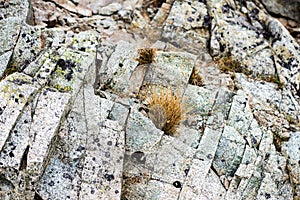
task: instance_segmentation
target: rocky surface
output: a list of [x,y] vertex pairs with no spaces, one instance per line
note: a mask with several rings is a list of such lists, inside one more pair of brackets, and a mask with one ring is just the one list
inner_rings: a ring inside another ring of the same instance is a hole
[[[0,2],[0,146],[0,199],[231,199],[300,199],[300,109],[299,105],[300,89],[300,47],[294,34],[266,11],[273,8],[266,0],[263,5],[258,1],[194,1],[190,0],[144,1],[133,0],[117,1],[94,1],[76,0],[68,1],[13,0]],[[168,88],[183,97],[186,116],[173,134],[166,134],[152,121],[145,100],[153,88]],[[139,57],[142,48],[156,48],[153,59],[141,64]],[[289,8],[276,6],[280,13]]]

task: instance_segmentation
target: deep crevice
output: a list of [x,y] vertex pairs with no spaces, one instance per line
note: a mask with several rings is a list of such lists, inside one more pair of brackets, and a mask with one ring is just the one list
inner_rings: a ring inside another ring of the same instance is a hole
[[28,144],[25,150],[21,159],[19,170],[20,171],[25,170],[27,167],[27,162],[28,154],[30,146]]

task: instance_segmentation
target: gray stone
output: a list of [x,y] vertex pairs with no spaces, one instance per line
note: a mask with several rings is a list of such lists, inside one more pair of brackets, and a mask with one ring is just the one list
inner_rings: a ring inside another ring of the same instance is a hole
[[58,135],[61,140],[61,150],[60,154],[63,155],[64,161],[65,162],[71,161],[75,161],[81,159],[83,154],[85,153],[87,136],[87,131],[88,133],[87,127],[86,120],[84,115],[81,114],[85,112],[85,106],[84,108],[85,100],[83,90],[80,90],[69,114],[65,121],[61,126]]
[[277,14],[283,16],[287,16],[285,17],[291,18],[300,22],[299,11],[300,13],[300,1],[298,0],[294,0],[287,2],[288,1],[277,0],[273,1],[267,0],[261,2],[269,12]]
[[225,126],[222,136],[219,143],[218,149],[215,156],[213,164],[219,176],[224,175],[226,175],[226,177],[233,177],[233,176],[241,162],[244,153],[245,145],[246,141],[243,138],[234,128],[229,126]]
[[195,155],[195,159],[192,160],[191,166],[188,172],[186,180],[182,190],[185,191],[180,194],[180,198],[183,199],[188,198],[188,196],[185,196],[191,193],[195,193],[196,196],[200,195],[202,190],[203,190],[205,182],[205,177],[207,176],[215,154],[217,149],[217,147],[221,133],[210,129],[206,128],[202,137],[199,145]]
[[195,1],[175,1],[167,18],[164,24],[162,36],[170,40],[183,45],[186,43],[193,47],[197,46],[204,47],[206,43],[209,36],[208,30],[210,17],[209,17],[206,5],[204,3]]
[[98,10],[98,14],[103,15],[111,15],[119,11],[120,9],[121,11],[122,5],[119,3],[112,3],[104,7],[102,7],[102,8]]
[[14,187],[19,187],[18,176],[17,170],[23,170],[25,166],[24,165],[24,156],[26,156],[26,152],[28,152],[29,144],[30,137],[29,136],[30,126],[32,121],[31,117],[31,113],[30,106],[26,106],[23,111],[20,117],[11,131],[9,136],[2,149],[4,149],[0,153],[0,170],[2,174],[4,174],[6,179],[13,183]]
[[[87,137],[85,147],[84,159],[82,162],[83,168],[80,176],[82,180],[82,190],[80,193],[80,198],[85,199],[91,199],[108,198],[119,199],[121,192],[121,186],[123,162],[124,156],[125,136],[121,126],[119,125],[118,121],[107,120],[109,112],[100,112],[106,109],[111,109],[113,104],[112,104],[106,100],[94,95],[92,87],[90,86],[84,90],[85,103],[84,103],[87,132]],[[124,123],[124,118],[116,118],[122,123]]]
[[300,136],[299,132],[292,132],[289,141],[283,143],[282,148],[282,150],[284,154],[288,161],[287,163],[287,167],[290,172],[289,171],[290,179],[291,179],[293,183],[297,185],[297,191],[299,195],[300,190],[299,186],[300,176],[300,169],[299,164],[300,156],[300,148],[299,150],[300,144]]
[[[110,56],[108,61],[101,66],[100,71],[100,87],[105,87],[110,89],[114,92],[121,95],[128,95],[132,92],[130,89],[131,85],[135,85],[138,84],[133,82],[136,80],[130,80],[131,77],[135,70],[138,70],[137,66],[138,62],[134,59],[138,57],[136,47],[129,43],[124,41],[120,41],[116,47],[115,51]],[[137,90],[134,87],[133,90]]]
[[129,117],[127,122],[126,133],[126,146],[132,151],[147,151],[147,150],[152,148],[160,141],[163,134],[162,130],[157,129],[150,119],[146,117],[140,112],[139,113],[137,109],[132,109]]
[[[120,199],[123,162],[124,146],[125,137],[124,139],[124,133],[119,126],[117,122],[113,121],[105,121],[108,123],[102,124],[105,126],[101,126],[98,133],[99,135],[92,134],[88,140],[88,144],[85,157],[83,164],[82,179],[83,183],[79,198],[84,199],[96,199],[105,198]],[[91,130],[89,125],[88,123],[88,129]]]
[[[209,172],[205,178],[206,185],[207,186],[203,188],[201,192],[197,198],[202,199],[224,199],[226,192],[225,188],[224,187],[221,183],[218,176],[215,174],[213,170],[209,170]],[[187,198],[189,198],[188,195]],[[183,198],[182,198],[180,199],[185,199]]]
[[282,39],[277,41],[272,44],[273,50],[276,54],[276,67],[281,79],[280,80],[292,89],[293,92],[299,96],[300,90],[299,74],[297,70],[300,63],[300,55],[299,50],[300,46],[283,26],[280,22],[274,20],[269,22],[269,27],[272,34],[281,33],[278,37]]
[[[275,181],[272,179],[271,174],[267,173],[264,173],[264,178],[263,178],[259,189],[258,192],[257,198],[262,199],[273,199],[271,200],[280,199],[285,199],[283,198],[278,198],[279,194],[279,192],[276,185]],[[291,197],[290,199],[292,199]]]
[[183,93],[188,83],[189,78],[192,72],[193,67],[196,59],[195,55],[187,53],[175,52],[165,52],[157,51],[155,55],[154,62],[152,62],[148,69],[144,79],[143,86],[152,85],[156,85],[162,87],[162,86],[168,88],[175,90],[180,94],[184,94]]
[[[54,67],[50,67],[52,65],[56,64],[56,63],[59,58],[58,56],[51,56],[49,55],[53,55],[53,49],[50,49],[41,54],[32,62],[25,68],[24,67],[23,73],[24,73],[32,77],[37,76],[37,73],[40,69],[42,65],[44,65],[45,62],[49,67],[45,67],[48,72],[48,69],[50,73],[50,68],[53,72],[55,65]],[[51,61],[54,63],[50,64],[50,62]],[[45,84],[45,79],[44,82]],[[45,76],[44,74],[43,76]],[[42,79],[44,78],[40,78]],[[39,80],[41,81],[43,80]],[[41,85],[43,85],[42,83]],[[45,74],[45,71],[44,72]]]
[[112,108],[110,112],[108,117],[109,119],[118,121],[119,125],[125,129],[126,125],[126,121],[128,117],[129,111],[129,109],[122,105],[118,103],[115,103]]
[[61,199],[66,199],[66,196],[68,196],[72,199],[77,197],[77,192],[76,183],[74,183],[75,178],[76,166],[77,163],[74,163],[73,166],[69,166],[69,164],[64,163],[58,158],[54,156],[50,161],[40,181],[40,183],[38,189],[39,194],[42,198],[47,199],[51,198],[56,200]]
[[176,138],[189,146],[193,148],[197,148],[198,145],[202,134],[201,130],[196,130],[182,125],[175,131],[177,131]]
[[[259,140],[259,134],[257,139],[255,137],[251,135],[252,131],[249,131],[251,123],[255,120],[251,111],[248,101],[248,97],[246,97],[244,93],[241,92],[241,94],[234,97],[233,96],[233,100],[229,115],[228,116],[228,124],[237,130],[241,135],[247,139],[248,143],[253,144],[251,143],[257,144],[257,140]],[[256,142],[252,141],[256,140]]]
[[47,162],[50,150],[62,119],[67,111],[69,100],[72,95],[65,93],[53,92],[45,89],[38,98],[38,102],[35,111],[30,129],[30,144],[31,144],[28,152],[27,167],[28,172],[35,178],[39,177],[44,169]]
[[[0,199],[9,199],[159,199],[297,199],[300,193],[299,182],[299,117],[300,113],[299,98],[299,46],[289,31],[278,21],[269,15],[259,1],[213,1],[168,0],[158,7],[154,1],[147,8],[146,3],[137,0],[115,1],[110,0],[85,2],[88,9],[83,8],[84,1],[58,2],[64,9],[56,7],[50,2],[34,2],[35,20],[33,24],[30,1],[13,0],[7,1],[0,0],[0,52],[1,76],[6,71],[0,82],[0,147]],[[186,117],[174,135],[166,135],[153,124],[144,101],[149,95],[149,89],[168,89],[183,96]],[[153,62],[139,65],[139,48],[157,48]],[[219,68],[220,63],[217,56],[237,61],[236,69],[232,69],[231,63],[227,63],[228,72]],[[202,77],[203,83],[195,84],[192,80],[192,73]],[[32,24],[48,25],[51,29],[27,25]],[[91,14],[90,10],[101,15],[89,17],[83,17]],[[97,31],[81,31],[92,28]]]
[[45,42],[42,35],[43,35],[41,28],[40,28],[27,25],[26,26],[22,26],[22,30],[21,30],[19,39],[15,46],[13,55],[12,60],[12,66],[18,70],[19,71],[21,71],[28,66],[30,62],[34,61],[43,49],[45,44],[44,45]]
[[[246,166],[243,164],[241,167],[237,172],[236,176],[231,180],[227,181],[226,185],[227,185],[228,189],[227,193],[226,194],[226,199],[230,200],[231,199],[253,198],[257,197],[256,196],[262,180],[261,173],[262,173],[261,169],[250,164]],[[242,169],[243,170],[249,170],[248,171],[244,171],[246,172],[241,174]],[[230,185],[229,187],[228,185],[229,183]]]
[[192,158],[194,153],[194,149],[193,149],[181,142],[174,138],[170,136],[163,136],[162,141],[150,150],[154,153],[150,153],[147,158],[148,162],[153,163],[153,171],[151,175],[154,179],[158,180],[172,184],[176,181],[179,181],[182,185],[187,175],[187,171],[189,170]]
[[4,145],[6,140],[7,140],[10,133],[17,120],[21,114],[24,107],[27,101],[34,95],[38,88],[32,83],[32,78],[26,75],[19,73],[15,73],[0,82],[0,107],[1,111],[0,118],[0,127],[1,131],[0,144],[1,149]]
[[24,22],[33,23],[32,18],[32,14],[31,5],[30,1],[26,0],[27,1],[19,0],[13,0],[9,1],[3,1],[1,2],[0,13],[0,19],[6,19],[10,17],[15,17],[20,19]]
[[1,65],[0,72],[0,78],[1,78],[5,75],[4,73],[7,68],[9,60],[10,60],[12,53],[12,51],[7,51],[9,52],[3,53],[0,57],[0,67]]
[[21,30],[21,23],[20,19],[11,17],[0,21],[0,47],[1,45],[0,55],[1,55],[9,51],[13,50],[14,47],[17,42],[18,36]]
[[92,55],[93,56],[97,56],[95,55],[97,47],[98,46],[100,42],[98,33],[94,31],[84,31],[77,34],[72,33],[71,31],[67,33],[65,37],[66,37],[65,45],[69,48],[88,53]]
[[[51,73],[51,78],[50,81],[49,86],[55,88],[60,91],[65,92],[69,92],[76,95],[78,91],[81,86],[84,79],[86,75],[88,70],[93,66],[95,61],[92,59],[95,57],[90,54],[82,52],[78,52],[68,49],[59,49],[58,53],[60,54],[60,58],[55,65],[49,61],[51,65],[44,65],[40,70],[41,74],[46,72],[46,76],[48,76],[50,75],[48,72],[54,70],[53,65],[55,68],[55,72]],[[47,80],[47,77],[44,77],[43,81]],[[45,74],[42,74],[41,77]],[[37,77],[38,79],[38,74]]]
[[216,92],[211,92],[211,91],[201,87],[199,87],[192,85],[189,84],[186,88],[185,95],[184,93],[184,97],[185,103],[189,106],[187,106],[190,110],[191,115],[200,115],[204,116],[208,115],[213,106],[216,94]]
[[177,199],[180,191],[180,188],[173,187],[175,186],[171,184],[170,184],[155,180],[151,180],[148,182],[147,189],[147,190],[145,194],[145,198],[148,199],[164,199],[168,200]]

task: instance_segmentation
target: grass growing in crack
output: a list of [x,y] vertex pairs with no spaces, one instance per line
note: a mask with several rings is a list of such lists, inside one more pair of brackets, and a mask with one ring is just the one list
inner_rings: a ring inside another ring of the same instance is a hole
[[185,119],[186,110],[183,105],[183,100],[178,92],[176,95],[171,89],[166,89],[164,90],[159,92],[153,91],[151,95],[146,101],[148,105],[149,112],[148,113],[149,118],[152,120],[156,127],[160,129],[166,133],[166,134],[171,135],[175,133],[179,123]]
[[146,0],[144,1],[143,2],[143,7],[146,8],[150,7],[152,6],[157,8],[161,7],[162,4],[165,3],[165,0]]
[[11,74],[12,74],[18,71],[16,68],[17,67],[11,66],[10,66],[6,68],[0,80],[3,80],[4,79]]
[[[277,84],[279,89],[283,89],[284,85],[282,81],[281,83],[279,76],[277,74],[271,75],[266,75],[260,74],[256,75],[250,70],[242,66],[242,65],[239,61],[235,60],[231,54],[230,53],[215,59],[216,63],[217,63],[220,70],[224,73],[232,72],[237,73],[242,73],[251,78],[268,82],[275,83]],[[235,74],[232,75],[235,76]]]
[[201,75],[199,73],[195,68],[193,68],[192,73],[189,80],[189,83],[193,85],[199,86],[203,86],[203,79]]
[[246,69],[242,67],[240,62],[236,60],[230,55],[226,55],[215,59],[218,65],[221,72],[226,73],[231,72],[242,73],[246,75],[251,75],[250,70]]
[[156,51],[156,49],[150,48],[141,48],[143,49],[138,49],[139,57],[140,58],[136,58],[136,61],[138,61],[140,65],[145,64],[149,64],[153,62],[154,62],[155,55]]

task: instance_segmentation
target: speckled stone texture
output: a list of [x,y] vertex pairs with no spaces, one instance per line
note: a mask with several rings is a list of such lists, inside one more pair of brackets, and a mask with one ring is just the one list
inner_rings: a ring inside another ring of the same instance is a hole
[[[287,29],[266,11],[271,9],[268,2],[211,0],[194,1],[190,0],[167,0],[161,4],[146,0],[102,1],[38,1],[0,0],[0,199],[78,199],[82,200],[99,199],[135,199],[139,200],[174,199],[210,199],[217,200],[250,199],[299,200],[300,160],[300,104],[299,45]],[[157,92],[163,89],[168,89],[179,95],[184,114],[183,119],[176,127],[176,131],[166,134],[157,123],[167,111],[161,106],[157,112],[150,112],[148,100],[151,92]],[[142,64],[140,51],[155,47],[153,59]],[[279,12],[290,8],[278,6]]]

